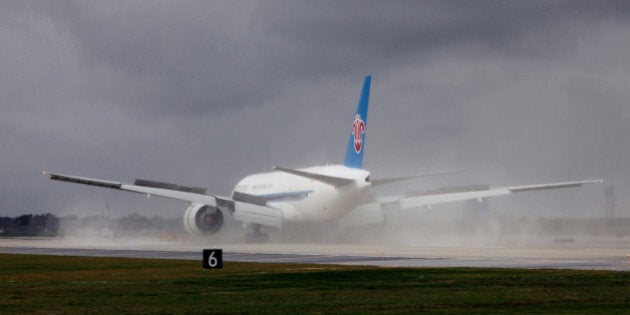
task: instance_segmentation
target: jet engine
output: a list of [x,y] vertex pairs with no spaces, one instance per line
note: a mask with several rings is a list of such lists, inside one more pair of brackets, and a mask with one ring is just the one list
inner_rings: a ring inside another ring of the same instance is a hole
[[224,221],[223,213],[217,208],[203,204],[193,203],[186,211],[184,215],[184,228],[191,234],[199,236],[211,235],[217,232],[222,228]]

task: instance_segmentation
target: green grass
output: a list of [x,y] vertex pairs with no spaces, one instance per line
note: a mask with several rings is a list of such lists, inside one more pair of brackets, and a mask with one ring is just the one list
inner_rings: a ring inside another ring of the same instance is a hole
[[323,265],[271,264],[226,262],[223,270],[201,270],[201,261],[21,255],[0,254],[0,314],[13,313],[61,314],[66,313],[338,313],[376,313],[455,312],[478,313],[482,312],[605,313],[627,313],[630,309],[630,273],[602,271],[484,269],[462,268],[388,268]]

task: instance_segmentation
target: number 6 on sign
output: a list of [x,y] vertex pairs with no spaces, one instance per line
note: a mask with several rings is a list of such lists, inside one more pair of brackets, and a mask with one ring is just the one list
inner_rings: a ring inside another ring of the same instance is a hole
[[203,252],[203,268],[206,269],[222,269],[223,267],[222,249],[204,249]]

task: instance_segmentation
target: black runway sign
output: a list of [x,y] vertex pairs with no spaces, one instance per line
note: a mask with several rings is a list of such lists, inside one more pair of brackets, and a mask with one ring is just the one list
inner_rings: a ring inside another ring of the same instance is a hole
[[203,268],[206,269],[221,269],[223,268],[223,264],[222,249],[204,249],[203,252]]

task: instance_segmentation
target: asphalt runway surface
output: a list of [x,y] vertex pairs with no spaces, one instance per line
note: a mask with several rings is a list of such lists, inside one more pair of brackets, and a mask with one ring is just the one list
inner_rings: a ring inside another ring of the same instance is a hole
[[624,242],[617,242],[608,248],[521,248],[493,247],[420,247],[405,245],[372,245],[345,243],[314,244],[209,244],[203,241],[188,241],[184,242],[131,239],[102,239],[90,240],[83,238],[0,238],[0,253],[76,256],[148,258],[198,260],[201,262],[202,250],[206,248],[222,248],[224,253],[224,261],[243,262],[331,264],[380,266],[387,267],[478,267],[482,268],[571,269],[630,271],[629,257],[630,245],[627,249]]

